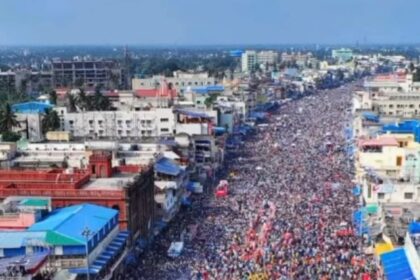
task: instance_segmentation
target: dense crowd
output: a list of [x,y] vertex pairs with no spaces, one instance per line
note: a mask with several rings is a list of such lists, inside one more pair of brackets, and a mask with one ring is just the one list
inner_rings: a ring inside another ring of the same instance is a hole
[[[363,254],[363,239],[356,234],[352,224],[352,213],[358,206],[358,198],[352,194],[353,167],[345,151],[346,140],[343,132],[351,121],[351,86],[344,88],[320,92],[308,97],[285,104],[269,118],[268,125],[260,127],[258,133],[242,145],[240,155],[228,160],[229,195],[225,198],[203,197],[195,200],[191,209],[181,213],[179,218],[158,239],[152,249],[142,256],[138,266],[132,267],[126,279],[232,279],[268,279],[380,279],[374,260]],[[198,233],[191,242],[186,242],[186,247],[181,257],[171,259],[165,255],[171,241],[179,239],[180,230],[193,223],[198,224]],[[347,234],[338,234],[344,230]]]

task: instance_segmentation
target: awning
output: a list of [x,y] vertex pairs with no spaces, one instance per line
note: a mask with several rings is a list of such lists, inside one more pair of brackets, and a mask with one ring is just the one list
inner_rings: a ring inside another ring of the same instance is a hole
[[168,158],[162,157],[155,163],[154,167],[157,172],[173,176],[178,176],[182,171],[182,169],[172,160]]
[[224,133],[226,132],[226,128],[224,127],[213,127],[213,131],[216,133]]
[[409,231],[411,234],[415,234],[420,233],[420,223],[418,222],[412,222],[409,226]]
[[89,268],[89,272],[88,271],[86,267],[82,267],[84,268],[70,268],[68,269],[70,273],[72,273],[80,275],[85,274],[85,275],[89,273],[90,275],[91,274],[97,274],[99,272],[98,270],[93,268]]
[[361,187],[358,185],[356,185],[353,189],[352,193],[354,194],[352,195],[359,196],[360,196],[362,191],[361,192]]
[[404,248],[400,248],[387,253],[383,253],[380,257],[384,270],[386,277],[386,279],[391,280],[399,280],[403,279],[406,280],[416,279],[413,274],[406,255]]

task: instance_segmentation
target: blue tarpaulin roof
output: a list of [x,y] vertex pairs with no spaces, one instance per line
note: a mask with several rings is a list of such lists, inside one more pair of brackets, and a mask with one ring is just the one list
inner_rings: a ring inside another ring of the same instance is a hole
[[379,122],[379,116],[377,114],[370,112],[364,112],[362,115],[364,119],[370,121],[375,122]]
[[407,120],[405,121],[400,123],[394,124],[389,124],[383,125],[382,130],[383,132],[398,133],[410,133],[414,134],[416,142],[420,142],[420,121],[416,120]]
[[390,252],[384,253],[380,256],[383,266],[386,277],[386,279],[391,280],[411,280],[411,279],[415,280],[413,273],[408,261],[404,248],[399,248]]
[[216,133],[224,133],[226,132],[226,128],[224,127],[213,127],[213,131]]
[[49,104],[40,102],[27,102],[23,103],[20,103],[12,105],[12,110],[17,113],[45,113],[46,111],[47,110],[53,108],[53,106]]
[[[84,268],[68,268],[69,272],[80,275],[87,274],[88,272],[87,268],[83,267]],[[98,270],[94,268],[89,268],[89,274],[97,274],[98,272]]]
[[210,86],[206,86],[196,87],[192,88],[192,91],[199,94],[207,94],[211,92],[219,92],[224,91],[224,86],[220,85],[208,85]]
[[157,172],[173,176],[178,176],[182,171],[182,169],[172,160],[168,158],[162,157],[155,163],[154,167]]
[[[86,244],[86,237],[82,235],[85,228],[89,228],[94,233],[96,233],[103,229],[108,223],[118,215],[118,211],[113,209],[92,204],[83,204],[79,205],[76,205],[55,210],[45,219],[32,225],[28,230],[32,232],[37,231],[51,231],[69,238],[81,244]],[[92,234],[89,238],[90,239],[94,238],[94,234]]]
[[415,234],[420,233],[420,222],[412,222],[409,226],[409,231],[411,234]]

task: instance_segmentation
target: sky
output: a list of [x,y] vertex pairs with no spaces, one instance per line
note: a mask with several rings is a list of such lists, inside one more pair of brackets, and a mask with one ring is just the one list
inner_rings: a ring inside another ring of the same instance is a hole
[[100,45],[104,44],[153,45],[198,45],[275,44],[310,44],[401,43],[420,43],[420,18],[418,14],[420,7],[420,0],[0,0],[0,45]]

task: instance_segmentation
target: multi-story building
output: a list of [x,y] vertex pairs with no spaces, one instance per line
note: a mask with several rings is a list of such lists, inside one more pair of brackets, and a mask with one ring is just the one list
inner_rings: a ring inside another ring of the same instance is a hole
[[135,139],[151,137],[158,137],[168,135],[172,135],[175,124],[175,117],[171,108],[155,108],[148,111],[96,111],[78,112],[70,113],[63,107],[54,108],[58,113],[61,120],[61,129],[68,131],[76,138],[97,139]]
[[248,50],[249,51],[245,51],[242,55],[241,62],[242,68],[242,72],[251,72],[255,70],[258,63],[257,56],[257,52]]
[[122,67],[115,61],[111,60],[91,60],[63,61],[52,61],[52,68],[55,87],[59,87],[84,86],[90,88],[98,86],[105,88],[119,88],[125,81],[125,74]]
[[188,87],[194,87],[216,85],[217,81],[214,77],[210,77],[207,73],[186,73],[177,71],[173,73],[173,77],[166,77],[157,75],[149,78],[136,78],[132,79],[132,86],[133,90],[156,89],[160,88],[163,85],[170,85],[170,87],[176,90],[181,94],[185,93]]
[[272,65],[276,63],[278,59],[278,52],[270,50],[264,51],[247,50],[247,51],[243,52],[242,55],[241,60],[242,72],[251,72],[255,70],[256,70],[259,65]]
[[11,93],[18,91],[27,91],[25,92],[41,91],[54,88],[53,76],[52,72],[46,71],[33,71],[25,69],[17,69],[13,71],[0,72],[0,88],[7,91]]
[[39,169],[35,171],[30,169],[8,170],[0,170],[0,198],[4,199],[10,196],[46,196],[51,197],[53,209],[77,204],[93,203],[112,208],[120,211],[119,219],[120,229],[129,229],[132,239],[151,237],[154,218],[154,184],[153,167],[146,166],[134,168],[128,166],[112,167],[112,157],[109,153],[95,152],[89,156],[87,169],[69,169],[65,170],[59,169]]

